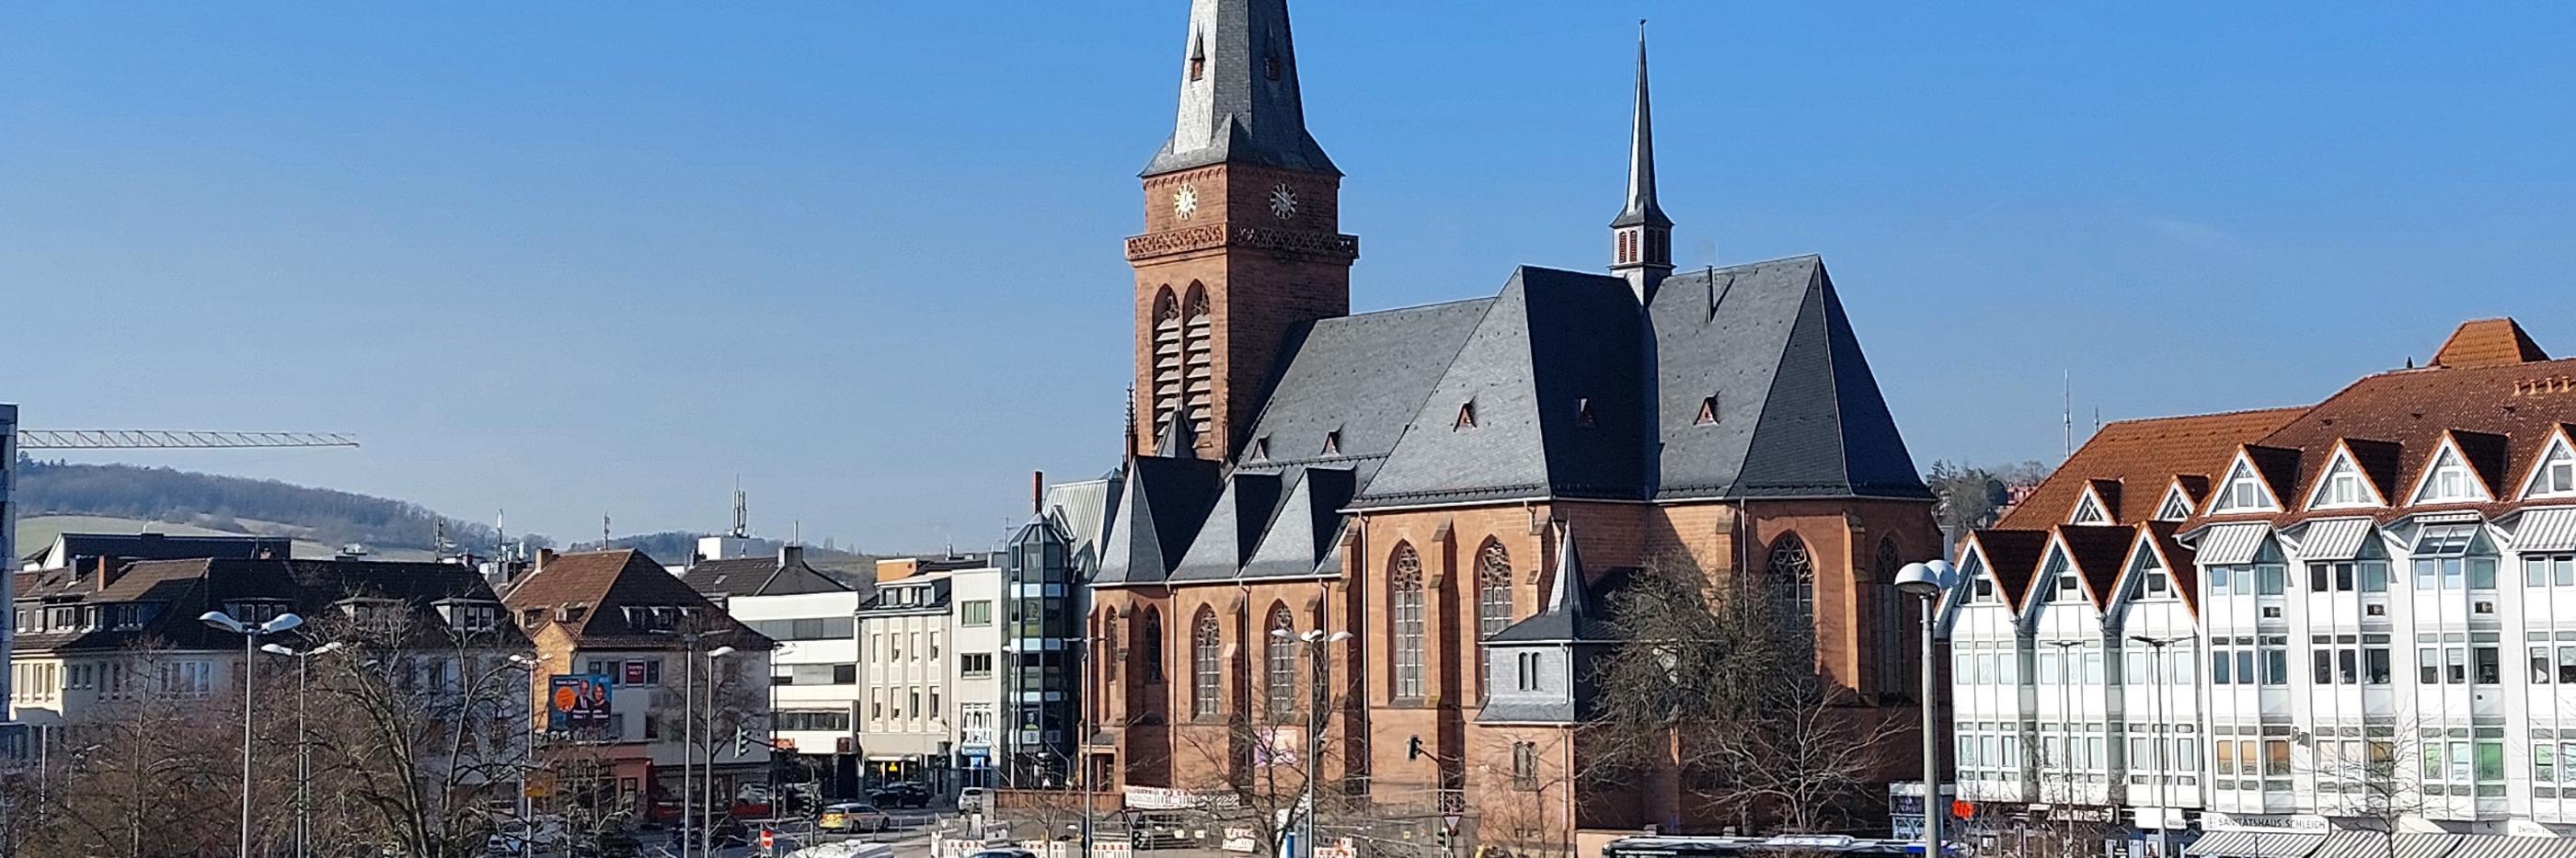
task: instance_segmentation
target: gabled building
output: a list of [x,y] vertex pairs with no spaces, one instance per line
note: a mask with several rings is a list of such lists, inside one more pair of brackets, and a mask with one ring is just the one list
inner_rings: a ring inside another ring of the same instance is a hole
[[[1307,129],[1294,41],[1284,0],[1195,0],[1178,56],[1179,102],[1171,130],[1143,173],[1144,231],[1125,243],[1134,278],[1134,398],[1123,464],[1109,489],[1081,630],[1052,640],[1089,638],[1086,711],[1100,728],[1079,749],[1093,783],[1200,789],[1242,778],[1263,754],[1241,748],[1247,722],[1280,747],[1299,747],[1303,723],[1276,710],[1308,698],[1310,681],[1275,630],[1352,632],[1327,657],[1336,711],[1322,774],[1394,816],[1414,814],[1427,826],[1508,775],[1469,762],[1507,757],[1526,730],[1485,725],[1492,636],[1541,613],[1577,533],[1587,586],[1657,558],[1692,564],[1709,576],[1780,575],[1812,606],[1821,669],[1838,685],[1882,706],[1912,706],[1914,642],[1907,604],[1889,587],[1898,565],[1939,551],[1929,501],[1822,260],[1812,255],[1682,271],[1671,256],[1672,221],[1660,206],[1643,41],[1625,147],[1629,176],[1609,232],[1605,270],[1501,268],[1487,297],[1353,314],[1351,280],[1359,239],[1339,231],[1341,173]],[[1573,826],[1710,828],[1668,790],[1578,810]],[[1043,643],[1019,658],[1062,664]]]
[[771,658],[767,695],[772,714],[771,731],[762,737],[778,754],[793,754],[802,776],[822,785],[827,798],[857,798],[862,751],[858,727],[863,690],[856,618],[870,591],[853,587],[805,563],[802,545],[783,545],[774,556],[699,559],[679,579],[747,627],[778,643]]
[[[770,751],[767,711],[773,641],[738,621],[640,551],[620,550],[564,554],[541,551],[534,566],[502,595],[510,618],[532,642],[542,669],[532,676],[531,696],[543,701],[553,675],[601,676],[611,688],[609,725],[602,732],[550,735],[542,753],[560,763],[574,759],[608,768],[616,792],[611,799],[643,813],[651,801],[696,806],[701,799],[682,796],[680,770],[684,757],[713,774],[714,794],[724,802],[746,784],[767,782]],[[720,658],[710,655],[724,646],[733,650]],[[738,730],[753,740],[736,742]]]
[[[2485,837],[2560,837],[2576,830],[2576,808],[2561,804],[2562,732],[2576,726],[2554,701],[2576,671],[2576,363],[2551,359],[2510,319],[2464,323],[2425,366],[2370,374],[2314,406],[2109,424],[1995,528],[1974,533],[1962,547],[1963,584],[1945,603],[1961,729],[1958,759],[1964,798],[2021,807],[2028,817],[2095,813],[2145,830],[2208,831],[2193,854],[2266,856],[2356,844],[2338,831],[2397,827],[2408,855],[2540,846]],[[2090,585],[2109,547],[2083,548],[2093,531],[2127,533],[2108,593]],[[2082,669],[2045,663],[2053,640],[2078,640]],[[2046,790],[2057,781],[2080,785],[2066,798]]]

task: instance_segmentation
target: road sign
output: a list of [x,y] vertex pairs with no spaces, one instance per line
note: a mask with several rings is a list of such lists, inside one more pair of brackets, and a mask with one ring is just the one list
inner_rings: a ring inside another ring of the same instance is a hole
[[1444,833],[1452,835],[1457,834],[1463,819],[1463,815],[1458,813],[1447,813],[1443,815],[1442,824]]

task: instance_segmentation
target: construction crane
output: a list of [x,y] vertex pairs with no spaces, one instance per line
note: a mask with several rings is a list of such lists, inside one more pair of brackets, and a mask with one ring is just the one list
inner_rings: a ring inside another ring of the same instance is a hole
[[18,432],[18,448],[24,450],[46,449],[271,448],[325,447],[359,447],[359,443],[353,436],[339,433],[199,431],[189,430],[55,430],[23,429]]

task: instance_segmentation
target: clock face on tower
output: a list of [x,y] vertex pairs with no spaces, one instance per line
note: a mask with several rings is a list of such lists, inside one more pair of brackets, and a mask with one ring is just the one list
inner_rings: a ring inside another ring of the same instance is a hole
[[1270,200],[1270,209],[1275,218],[1285,220],[1293,217],[1297,211],[1297,196],[1294,188],[1287,183],[1283,182],[1274,186]]
[[1175,190],[1173,198],[1173,209],[1175,216],[1181,219],[1190,219],[1194,214],[1198,205],[1197,193],[1193,185],[1184,183]]

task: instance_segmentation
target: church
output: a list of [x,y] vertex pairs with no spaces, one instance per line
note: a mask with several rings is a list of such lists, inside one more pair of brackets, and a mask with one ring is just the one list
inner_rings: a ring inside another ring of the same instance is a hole
[[[1082,598],[1065,645],[1079,648],[1079,723],[1064,744],[1097,789],[1169,795],[1239,790],[1262,767],[1297,769],[1316,738],[1327,788],[1393,816],[1459,817],[1477,843],[1571,843],[1574,829],[1718,829],[1668,780],[1575,795],[1567,775],[1586,764],[1573,727],[1586,713],[1582,654],[1609,644],[1602,586],[1658,556],[1683,557],[1710,576],[1781,575],[1812,615],[1821,671],[1856,700],[1909,713],[1916,702],[1916,613],[1891,586],[1898,565],[1941,552],[1931,502],[1822,262],[1816,255],[1678,271],[1657,185],[1645,49],[1639,42],[1624,202],[1608,225],[1606,269],[1496,268],[1497,292],[1439,304],[1353,313],[1351,281],[1360,241],[1339,229],[1341,173],[1307,127],[1286,0],[1193,0],[1179,57],[1176,121],[1142,173],[1143,231],[1124,243],[1134,274],[1134,391],[1123,462],[1105,478],[1049,488],[1027,533],[1062,542]],[[1888,776],[1921,771],[1909,746]]]

